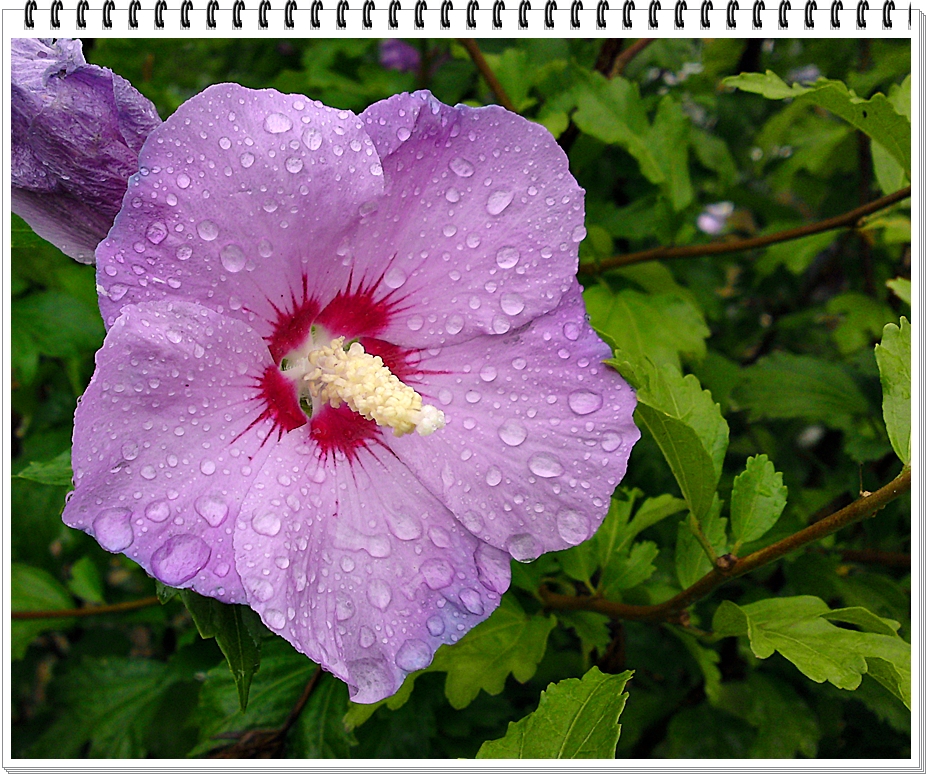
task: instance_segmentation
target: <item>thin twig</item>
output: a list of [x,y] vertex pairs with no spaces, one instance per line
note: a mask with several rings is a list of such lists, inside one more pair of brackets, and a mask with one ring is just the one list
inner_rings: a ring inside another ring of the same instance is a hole
[[514,112],[518,112],[508,95],[487,62],[474,39],[458,38],[459,42],[467,51],[479,71],[495,96],[499,104],[508,110]]
[[740,559],[724,556],[726,564],[714,568],[695,583],[672,598],[660,604],[652,605],[634,605],[615,602],[596,596],[574,596],[558,594],[543,586],[539,592],[547,608],[554,610],[581,610],[598,612],[614,618],[627,620],[679,622],[687,607],[708,595],[729,580],[750,572],[808,544],[822,539],[843,528],[871,516],[893,500],[911,489],[911,470],[907,467],[893,481],[876,491],[865,495],[829,516],[782,540]]
[[581,267],[581,272],[595,273],[614,268],[647,261],[706,256],[726,254],[764,247],[773,244],[784,242],[835,229],[857,227],[862,218],[910,197],[911,193],[911,185],[907,187],[843,214],[807,225],[747,239],[714,242],[696,245],[669,247],[660,247],[616,256]]
[[608,75],[610,79],[621,75],[629,63],[642,51],[656,39],[642,38],[636,41],[625,49],[620,52],[614,61]]
[[37,611],[12,611],[10,617],[14,620],[61,619],[75,617],[84,617],[105,614],[121,613],[149,607],[161,603],[156,595],[144,598],[111,605],[90,606],[81,608]]

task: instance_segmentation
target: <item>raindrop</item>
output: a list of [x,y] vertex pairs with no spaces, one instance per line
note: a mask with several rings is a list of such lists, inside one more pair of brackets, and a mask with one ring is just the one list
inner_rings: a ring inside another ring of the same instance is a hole
[[342,592],[336,593],[335,612],[336,620],[343,621],[350,619],[355,613],[354,603],[346,593]]
[[194,507],[196,512],[207,521],[210,526],[215,527],[219,526],[226,518],[228,514],[228,507],[224,500],[218,496],[214,495],[203,495],[196,499],[194,503]]
[[423,328],[424,323],[424,319],[419,315],[410,316],[407,320],[407,324],[408,328],[412,331],[418,331]]
[[233,243],[223,246],[220,250],[220,257],[223,267],[230,272],[236,273],[244,269],[247,260],[244,252],[241,247]]
[[183,340],[183,334],[179,331],[175,329],[169,329],[166,334],[167,339],[174,344],[180,344]]
[[121,452],[123,458],[127,461],[131,461],[137,458],[140,449],[138,443],[131,441],[122,445]]
[[386,610],[392,599],[392,592],[389,586],[383,580],[375,579],[368,585],[367,595],[370,602],[373,606],[382,611]]
[[526,359],[520,357],[516,357],[511,362],[514,369],[518,371],[522,370],[526,367],[527,363]]
[[464,178],[471,177],[474,173],[475,169],[473,164],[462,157],[456,157],[450,161],[448,165],[452,172],[458,176]]
[[146,232],[146,238],[152,243],[156,245],[161,243],[164,240],[168,233],[167,228],[163,222],[157,221],[150,224]]
[[103,548],[111,552],[120,552],[132,544],[134,538],[130,521],[131,510],[123,508],[115,508],[102,511],[94,520],[92,525],[96,539]]
[[493,331],[497,334],[504,334],[508,332],[511,326],[509,320],[502,316],[498,315],[493,317],[492,324]]
[[184,173],[180,173],[176,179],[177,186],[182,189],[185,189],[189,187],[191,183],[191,179],[188,175]]
[[262,579],[258,579],[250,584],[254,597],[259,601],[264,603],[274,596],[274,589],[269,581]]
[[442,405],[445,406],[449,405],[453,400],[453,394],[450,390],[446,388],[439,389],[438,398]]
[[152,465],[147,465],[141,468],[140,474],[143,478],[150,481],[156,478],[157,474],[156,470]]
[[495,366],[488,364],[481,368],[479,375],[481,379],[486,382],[492,382],[497,376],[497,370]]
[[573,229],[571,234],[571,238],[574,242],[579,243],[586,237],[587,231],[583,225],[579,225]]
[[240,159],[241,166],[246,169],[251,167],[255,161],[255,156],[250,152],[246,151],[241,154]]
[[491,215],[499,215],[507,208],[512,201],[514,196],[514,192],[501,190],[492,193],[489,197],[486,206],[487,212]]
[[404,271],[397,267],[392,267],[384,274],[384,283],[389,287],[393,289],[399,288],[406,282],[406,275]]
[[607,452],[613,452],[621,446],[623,440],[622,435],[617,432],[606,432],[603,436],[601,443],[603,450]]
[[287,171],[294,174],[299,173],[303,168],[303,163],[302,159],[295,157],[291,157],[286,160],[285,166]]
[[568,404],[571,410],[578,415],[586,415],[596,411],[602,407],[603,400],[600,394],[584,389],[571,392],[568,397]]
[[257,514],[252,520],[252,527],[256,533],[265,536],[272,537],[277,535],[281,529],[281,522],[278,516],[274,513],[270,511],[266,511]]
[[311,127],[305,130],[302,136],[302,141],[310,150],[315,151],[319,149],[322,143],[323,138],[319,130]]
[[457,203],[461,199],[461,195],[459,191],[452,187],[446,191],[445,196],[447,201],[453,203]]
[[446,560],[433,558],[424,562],[420,568],[422,574],[426,584],[431,590],[437,590],[446,587],[452,583],[454,571],[450,564]]
[[563,329],[564,336],[571,341],[575,341],[579,338],[581,331],[580,323],[571,321],[564,324]]
[[177,248],[175,256],[179,259],[178,260],[184,261],[190,258],[192,254],[192,248],[188,245],[182,245]]
[[520,252],[518,248],[511,246],[504,246],[497,252],[496,259],[498,266],[503,269],[508,269],[514,267],[518,262],[520,258]]
[[508,446],[515,447],[523,443],[527,436],[527,432],[523,425],[514,419],[508,419],[498,428],[498,434],[501,440]]
[[445,325],[446,332],[451,335],[455,335],[462,331],[464,324],[464,320],[461,316],[456,314],[449,317]]
[[510,557],[502,551],[487,544],[481,544],[476,551],[474,556],[478,572],[478,579],[484,587],[498,593],[504,593],[509,587],[511,579],[510,564]]
[[117,301],[124,297],[128,290],[127,286],[123,284],[114,284],[109,289],[108,293],[110,300]]
[[469,588],[465,588],[460,593],[461,600],[467,610],[472,613],[479,616],[483,614],[484,608],[479,594],[476,590]]
[[288,131],[292,126],[292,120],[286,115],[278,113],[269,113],[264,120],[264,129],[271,134],[279,134]]
[[562,511],[558,516],[556,520],[558,533],[564,541],[573,546],[585,541],[590,536],[590,527],[589,520],[585,515],[573,510]]
[[259,255],[263,258],[268,258],[272,255],[273,251],[273,247],[271,243],[266,239],[262,239],[258,245],[258,251]]
[[486,483],[490,486],[497,486],[502,480],[502,472],[495,466],[491,466],[488,470],[486,476]]
[[354,559],[347,555],[341,557],[340,565],[343,571],[349,573],[354,570],[356,565]]
[[199,468],[204,475],[210,475],[214,473],[216,469],[216,465],[212,460],[206,459],[201,462],[201,463]]
[[170,515],[171,510],[169,504],[164,500],[159,499],[151,502],[145,509],[145,517],[153,522],[160,523],[166,521]]
[[451,224],[447,224],[449,225],[444,226],[442,231],[445,236],[450,238],[454,236],[457,232],[457,227]]
[[375,638],[373,631],[367,626],[362,626],[359,633],[359,643],[361,647],[366,649],[373,645]]
[[219,228],[212,220],[204,220],[197,224],[196,229],[199,236],[205,241],[213,241],[219,236]]
[[511,316],[517,315],[523,311],[525,306],[522,297],[514,293],[506,293],[501,296],[500,304],[502,311]]
[[507,548],[511,556],[518,561],[523,562],[528,562],[534,560],[542,553],[535,539],[529,534],[523,533],[512,535],[507,539]]
[[264,620],[270,629],[278,630],[282,629],[286,623],[285,615],[280,611],[276,609],[267,609],[264,614]]
[[481,398],[481,395],[478,391],[470,390],[465,394],[465,398],[468,403],[473,404],[479,402]]
[[564,469],[559,460],[554,456],[548,453],[537,453],[530,458],[528,462],[528,466],[531,472],[536,475],[543,478],[550,478],[558,476],[562,474]]
[[396,132],[397,137],[401,142],[405,142],[412,135],[409,129],[405,127],[399,127]]
[[218,142],[220,147],[224,150],[228,150],[231,146],[231,141],[228,137],[222,136]]
[[152,554],[151,563],[153,574],[161,582],[169,586],[176,587],[191,579],[206,565],[210,557],[210,548],[201,538],[187,534],[179,534],[171,537]]
[[441,636],[444,632],[445,628],[444,620],[438,615],[430,616],[426,622],[427,628],[430,634],[435,637]]
[[387,512],[386,518],[390,531],[399,539],[405,541],[418,539],[422,534],[422,528],[421,523],[417,517],[402,512],[398,513]]
[[396,664],[402,670],[410,672],[419,670],[426,667],[431,660],[432,654],[430,649],[426,643],[418,639],[407,639],[401,646],[396,655]]

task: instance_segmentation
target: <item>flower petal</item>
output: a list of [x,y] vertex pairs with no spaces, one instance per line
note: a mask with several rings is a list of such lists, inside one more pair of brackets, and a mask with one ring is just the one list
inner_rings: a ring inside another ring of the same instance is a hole
[[107,325],[117,318],[121,305],[166,297],[192,299],[247,322],[263,336],[269,336],[279,312],[314,297],[321,307],[345,286],[352,269],[343,262],[342,242],[359,220],[362,207],[383,192],[379,157],[355,114],[326,107],[298,95],[285,95],[273,90],[252,90],[230,83],[210,87],[185,103],[148,139],[140,156],[141,173],[131,179],[124,206],[112,231],[98,250],[98,281],[102,289],[101,308]]
[[11,173],[13,210],[30,224],[37,233],[74,258],[87,263],[92,262],[96,245],[106,236],[121,205],[129,176],[137,170],[137,157],[144,139],[161,122],[152,104],[123,79],[104,68],[88,65],[83,58],[80,41],[62,39],[53,44],[39,40],[17,39],[11,44]]
[[379,208],[360,228],[351,248],[357,262],[379,261],[385,285],[404,300],[380,337],[402,346],[427,347],[463,341],[478,334],[504,334],[555,308],[572,283],[578,264],[578,244],[584,237],[583,191],[569,173],[567,158],[547,129],[496,106],[475,109],[464,106],[448,107],[426,92],[399,96],[372,105],[361,116],[381,155],[387,190]]
[[261,444],[273,427],[264,417],[256,386],[262,366],[271,364],[265,344],[247,325],[188,302],[160,302],[124,308],[97,355],[97,369],[77,408],[72,455],[75,487],[62,514],[66,525],[91,533],[106,550],[125,553],[153,576],[169,586],[187,588],[229,602],[242,603],[246,597],[234,565],[232,535],[239,509],[270,447]]
[[527,327],[502,337],[479,337],[461,345],[443,348],[438,355],[424,357],[420,367],[429,371],[418,390],[445,413],[447,426],[428,437],[390,438],[390,446],[431,492],[435,494],[475,536],[525,562],[545,552],[571,547],[588,538],[600,526],[615,486],[624,475],[630,450],[640,435],[631,418],[637,401],[632,390],[618,374],[600,362],[612,354],[586,322],[580,288],[576,285],[556,310],[535,320]]
[[439,644],[453,642],[491,613],[509,584],[508,556],[469,535],[438,500],[422,487],[401,463],[382,448],[379,456],[364,449],[350,465],[344,459],[324,461],[301,446],[299,432],[282,438],[242,507],[235,535],[236,561],[251,606],[260,613],[266,625],[348,684],[354,702],[372,703],[395,692],[407,673],[427,666]]

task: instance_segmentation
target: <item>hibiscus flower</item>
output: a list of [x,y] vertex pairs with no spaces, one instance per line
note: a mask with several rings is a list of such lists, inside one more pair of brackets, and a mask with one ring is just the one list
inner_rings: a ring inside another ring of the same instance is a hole
[[147,139],[114,227],[96,252],[101,309],[109,331],[75,418],[73,458],[75,488],[64,511],[65,523],[93,534],[106,550],[125,553],[163,583],[254,608],[268,627],[348,683],[355,702],[374,702],[394,692],[407,673],[427,666],[439,644],[454,642],[493,611],[510,582],[509,559],[524,561],[586,540],[600,525],[638,434],[632,420],[635,396],[619,375],[601,362],[612,354],[586,322],[576,271],[583,228],[583,193],[569,172],[566,157],[546,130],[501,108],[446,107],[428,93],[403,94],[375,104],[359,116],[292,95],[222,83],[192,98]]

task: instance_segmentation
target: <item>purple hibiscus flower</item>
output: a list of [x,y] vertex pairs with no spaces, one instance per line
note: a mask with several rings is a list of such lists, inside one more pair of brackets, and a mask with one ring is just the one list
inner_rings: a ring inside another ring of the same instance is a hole
[[583,227],[583,192],[569,173],[566,157],[546,130],[498,107],[447,107],[426,93],[400,95],[373,105],[359,116],[292,95],[222,83],[189,100],[147,140],[114,227],[96,252],[102,314],[110,330],[76,414],[73,453],[75,489],[64,510],[64,522],[93,534],[105,549],[124,552],[162,582],[254,608],[268,627],[348,683],[355,702],[374,702],[394,692],[407,673],[427,666],[439,644],[453,642],[492,612],[510,583],[509,558],[523,561],[582,542],[598,528],[639,433],[631,420],[636,399],[627,384],[601,362],[612,354],[588,326],[575,273]]
[[153,105],[125,80],[106,69],[85,63],[80,40],[60,39],[55,42],[34,39],[13,39],[11,45],[11,154],[12,210],[23,218],[39,234],[73,258],[86,263],[92,262],[96,245],[106,236],[122,203],[129,176],[138,171],[138,155],[147,136],[161,122]]

